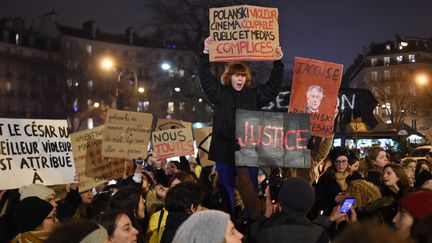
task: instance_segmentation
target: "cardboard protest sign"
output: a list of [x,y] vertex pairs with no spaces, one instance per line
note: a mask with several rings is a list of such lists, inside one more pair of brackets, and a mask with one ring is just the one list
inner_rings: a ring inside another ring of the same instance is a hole
[[192,123],[184,121],[172,119],[158,119],[157,122],[155,130],[157,131],[169,129],[187,128],[191,129],[192,127]]
[[336,107],[343,69],[344,65],[304,58],[295,57],[293,80],[289,108],[289,112],[300,113],[310,113],[311,119],[311,132],[313,136],[328,137],[334,133],[334,120],[336,113]]
[[152,133],[152,142],[154,151],[158,154],[161,159],[166,158],[179,156],[190,155],[194,155],[194,148],[192,132],[190,128],[184,128],[180,129],[169,129],[160,131],[156,131]]
[[102,151],[103,157],[122,158],[128,159],[145,158],[147,155],[148,145],[150,138],[152,119],[153,119],[152,114],[114,110],[108,110],[106,117],[106,121],[103,134]]
[[71,145],[69,137],[67,121],[63,120],[12,119],[0,118],[0,189],[12,189],[35,183],[39,184],[48,185],[64,184],[73,182],[75,171]]
[[203,127],[205,128],[194,129],[193,131],[198,151],[197,153],[199,157],[200,161],[200,164],[203,166],[213,165],[214,161],[209,160],[208,158],[212,133],[212,127]]
[[242,60],[276,60],[276,51],[279,45],[278,9],[248,5],[240,5],[234,6],[218,8],[211,8],[209,13],[210,31],[210,36],[214,40],[209,49],[210,59],[211,62],[228,62]]
[[307,147],[307,143],[310,137],[310,122],[308,114],[296,114],[255,111],[241,110],[236,110],[236,137],[241,149],[235,152],[235,160],[236,166],[278,167],[301,168],[310,168],[311,164],[311,152]]
[[[104,128],[104,126],[100,126],[87,130],[71,134],[71,141],[76,169],[80,176],[80,184],[79,191],[85,191],[104,183],[109,180],[118,178],[123,175],[124,165],[124,159],[102,157],[101,151]],[[129,163],[129,170],[133,169],[133,163]]]

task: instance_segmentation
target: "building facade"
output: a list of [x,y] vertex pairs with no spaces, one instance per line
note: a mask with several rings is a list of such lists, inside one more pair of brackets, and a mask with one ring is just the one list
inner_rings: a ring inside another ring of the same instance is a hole
[[380,115],[386,123],[396,129],[404,124],[408,125],[420,132],[424,132],[428,129],[432,127],[432,108],[430,104],[432,100],[432,39],[427,39],[408,37],[404,39],[398,38],[393,41],[389,41],[379,44],[373,44],[364,51],[364,55],[360,57],[357,63],[358,75],[351,78],[350,87],[357,88],[365,88],[370,90],[380,103],[375,110],[376,114]]
[[[35,118],[68,117],[73,131],[86,129],[103,123],[104,112],[109,108],[152,113],[157,118],[171,118],[194,122],[206,122],[211,119],[212,109],[205,100],[197,79],[197,56],[184,44],[138,37],[131,27],[122,34],[114,34],[102,33],[94,21],[85,22],[81,29],[73,28],[56,23],[56,13],[52,12],[42,16],[36,31],[32,32],[37,38],[25,36],[29,30],[25,28],[24,23],[14,25],[11,21],[1,26],[3,31],[0,41],[0,71],[1,99],[5,100],[0,108],[3,117],[28,117]],[[108,58],[112,61],[112,67],[102,69],[102,62]]]
[[31,29],[26,29],[23,19],[4,19],[0,21],[0,117],[9,118],[29,118],[40,119],[42,118],[57,119],[66,117],[65,106],[65,88],[58,40],[43,36],[39,33],[35,32]]

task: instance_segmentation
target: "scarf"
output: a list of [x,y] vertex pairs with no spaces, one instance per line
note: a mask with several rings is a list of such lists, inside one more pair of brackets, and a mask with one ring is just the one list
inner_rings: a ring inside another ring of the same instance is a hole
[[342,173],[340,172],[336,172],[334,173],[336,181],[338,184],[342,192],[346,190],[348,186],[346,180],[346,178],[351,174],[347,170]]
[[41,243],[43,242],[49,237],[50,233],[45,231],[29,231],[27,232],[20,233],[10,242],[13,243]]

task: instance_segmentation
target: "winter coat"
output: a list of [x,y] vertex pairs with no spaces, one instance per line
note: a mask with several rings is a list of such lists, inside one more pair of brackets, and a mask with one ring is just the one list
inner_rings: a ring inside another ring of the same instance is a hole
[[[323,210],[323,215],[329,216],[333,208],[338,204],[335,200],[335,198],[338,194],[342,192],[339,185],[336,181],[333,170],[330,167],[319,179],[315,189],[316,200],[314,208],[318,210]],[[346,179],[348,185],[352,180],[356,179],[360,179],[361,176],[357,173],[353,173],[352,175],[348,175]]]
[[170,212],[167,217],[165,226],[165,230],[163,232],[162,238],[160,242],[163,243],[171,243],[174,238],[175,234],[177,230],[183,222],[187,220],[191,214],[184,212]]
[[251,231],[251,238],[249,242],[256,243],[284,242],[299,243],[328,243],[329,239],[324,229],[310,222],[307,218],[300,214],[296,213],[285,212],[273,215],[271,217],[253,225]]
[[222,85],[219,79],[215,78],[210,69],[209,56],[205,54],[200,55],[199,70],[199,75],[201,86],[210,102],[214,104],[213,125],[212,137],[209,154],[209,159],[214,161],[231,164],[234,164],[234,154],[238,147],[235,135],[235,114],[237,109],[253,110],[255,111],[260,109],[276,97],[280,89],[283,78],[284,67],[281,61],[275,61],[273,65],[273,69],[269,80],[265,84],[260,84],[255,88],[244,87],[241,91],[234,90],[231,85]]

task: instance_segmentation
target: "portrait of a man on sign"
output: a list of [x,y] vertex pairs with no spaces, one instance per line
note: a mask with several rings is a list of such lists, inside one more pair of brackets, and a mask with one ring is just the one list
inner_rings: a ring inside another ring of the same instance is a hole
[[317,85],[312,85],[307,89],[306,96],[307,102],[306,109],[307,113],[311,113],[318,112],[319,107],[324,96],[324,93],[323,88]]

